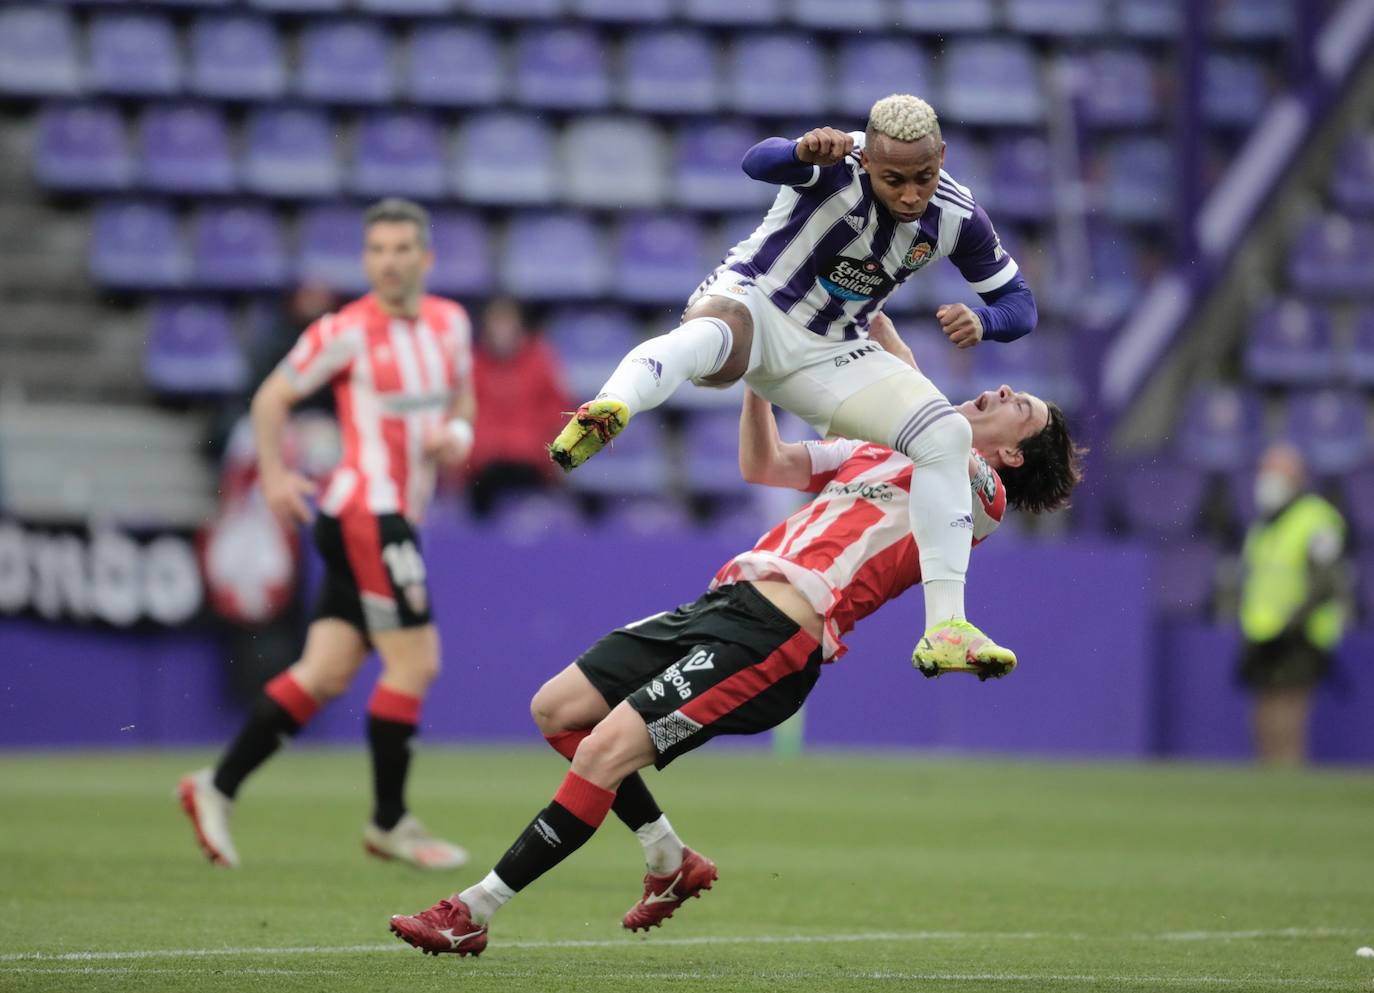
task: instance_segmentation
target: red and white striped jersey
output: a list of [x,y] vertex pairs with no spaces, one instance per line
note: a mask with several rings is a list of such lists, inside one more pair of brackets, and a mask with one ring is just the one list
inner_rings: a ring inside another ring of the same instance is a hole
[[423,456],[422,446],[428,433],[444,426],[449,403],[458,391],[469,387],[471,364],[471,325],[465,310],[456,302],[433,296],[423,296],[416,320],[392,316],[369,294],[312,323],[279,367],[303,395],[332,382],[342,437],[343,458],[335,469],[320,504],[321,511],[336,517],[359,509],[375,514],[400,513],[418,524],[434,491],[435,465]]
[[[734,558],[717,573],[711,588],[743,581],[784,580],[798,589],[824,620],[823,652],[827,662],[845,653],[841,639],[856,623],[921,580],[919,551],[912,533],[908,508],[914,468],[909,458],[883,446],[843,439],[808,443],[813,473],[808,490],[819,495],[760,539],[753,549]],[[977,470],[971,480],[973,543],[978,544],[996,528],[1005,513],[1006,497],[1001,478],[975,451]]]

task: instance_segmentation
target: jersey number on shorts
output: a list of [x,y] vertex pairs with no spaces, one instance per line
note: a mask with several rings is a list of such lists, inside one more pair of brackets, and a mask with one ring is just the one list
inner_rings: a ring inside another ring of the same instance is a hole
[[425,564],[413,542],[408,540],[403,542],[388,544],[383,548],[382,557],[394,585],[399,588],[405,588],[417,584],[423,584],[426,576]]

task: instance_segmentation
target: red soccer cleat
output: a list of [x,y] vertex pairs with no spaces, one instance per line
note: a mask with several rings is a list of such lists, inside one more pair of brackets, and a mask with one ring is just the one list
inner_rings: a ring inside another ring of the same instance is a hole
[[707,858],[684,846],[682,864],[676,872],[662,875],[646,874],[644,896],[623,917],[623,926],[632,931],[642,929],[646,931],[668,919],[687,898],[700,897],[702,891],[710,889],[718,874],[715,864]]
[[487,946],[487,927],[474,925],[469,907],[455,895],[416,915],[393,915],[390,920],[390,930],[398,937],[425,953],[437,956],[444,953],[478,956]]

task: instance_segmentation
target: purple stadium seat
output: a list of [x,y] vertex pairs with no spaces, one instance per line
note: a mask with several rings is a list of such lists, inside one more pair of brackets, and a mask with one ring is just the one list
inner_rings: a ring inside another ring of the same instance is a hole
[[633,4],[621,0],[568,0],[569,14],[574,19],[611,22],[660,23],[672,19],[674,0],[634,0]]
[[465,0],[464,5],[469,15],[476,18],[505,19],[545,19],[556,18],[564,12],[565,0]]
[[996,201],[996,191],[993,187],[990,157],[985,146],[975,142],[968,133],[956,130],[946,130],[942,128],[942,136],[947,144],[944,168],[959,183],[969,188],[979,203],[991,210]]
[[519,102],[534,107],[558,110],[595,110],[607,107],[611,101],[611,84],[608,69],[608,53],[605,38],[593,29],[575,26],[531,27],[522,32],[515,46],[514,95]]
[[[974,348],[968,382],[971,397],[984,390],[995,390],[1004,384],[1042,396],[1053,398],[1063,406],[1071,407],[1075,384],[1072,377],[1067,335],[1047,326],[1042,325],[1031,337],[1008,343],[1000,343],[998,348]],[[931,340],[931,344],[949,347],[942,336]]]
[[1296,288],[1309,293],[1336,296],[1368,296],[1374,293],[1374,222],[1353,222],[1342,216],[1334,214],[1310,218],[1302,227],[1293,245],[1300,247],[1289,256],[1289,276]]
[[1368,498],[1374,483],[1374,467],[1365,467],[1356,470],[1346,476],[1342,480],[1343,497],[1341,506],[1354,530],[1359,537],[1360,544],[1366,547],[1374,547],[1368,543],[1374,540],[1374,501]]
[[143,112],[140,128],[140,181],[143,186],[159,192],[182,194],[219,194],[231,192],[235,186],[234,164],[230,155],[228,129],[222,113],[216,107],[201,105],[152,105]]
[[1267,303],[1254,314],[1245,337],[1244,356],[1247,377],[1261,384],[1297,386],[1319,386],[1329,383],[1336,377],[1337,365],[1329,317],[1325,311],[1291,298]]
[[622,223],[617,237],[615,291],[619,299],[638,304],[682,304],[701,280],[709,268],[701,225],[694,218],[657,214],[632,217]]
[[757,115],[820,115],[829,107],[831,85],[824,49],[810,37],[796,34],[756,34],[737,37],[730,50],[727,73],[728,100],[734,110]]
[[1349,136],[1343,143],[1333,172],[1332,191],[1337,205],[1346,211],[1358,214],[1374,214],[1374,131]]
[[1309,394],[1291,395],[1287,400],[1283,435],[1301,448],[1313,473],[1320,475],[1335,475],[1348,472],[1368,462],[1371,450],[1367,406],[1363,396],[1357,393],[1332,390],[1321,390]]
[[1374,618],[1374,553],[1366,551],[1359,556],[1357,561],[1356,594],[1359,616],[1367,623]]
[[866,121],[869,110],[875,101],[892,93],[930,94],[932,81],[927,53],[918,45],[905,37],[846,39],[841,45],[838,58],[836,109],[855,118],[856,122]]
[[1266,41],[1285,39],[1294,29],[1294,0],[1213,0],[1213,30],[1221,38],[1244,41]]
[[1197,467],[1163,458],[1151,458],[1115,468],[1108,477],[1114,484],[1114,499],[1133,533],[1155,535],[1182,543],[1198,531],[1207,487],[1207,475]]
[[434,212],[432,216],[432,236],[435,255],[435,263],[428,282],[435,293],[459,297],[484,296],[491,294],[494,280],[490,247],[485,226],[478,216],[465,211],[447,209]]
[[666,459],[662,424],[655,412],[647,412],[636,418],[635,430],[626,431],[614,440],[607,449],[568,477],[569,487],[575,491],[599,494],[616,494],[617,498],[639,494],[659,494],[666,490],[670,477]]
[[48,189],[99,192],[123,190],[130,185],[135,170],[124,134],[122,118],[116,108],[100,105],[73,105],[51,104],[44,107],[39,119],[35,168],[38,181]]
[[886,0],[849,0],[841,5],[828,0],[789,0],[786,11],[792,20],[808,30],[827,31],[881,31],[891,26],[891,19]]
[[367,13],[391,17],[434,16],[449,14],[459,5],[459,0],[356,0],[356,6]]
[[561,171],[568,200],[575,205],[600,208],[653,207],[662,203],[665,192],[667,152],[661,135],[654,125],[638,117],[581,117],[565,127],[560,138]]
[[688,20],[704,24],[722,26],[755,26],[764,27],[778,23],[782,20],[782,0],[752,0],[746,4],[736,0],[681,0],[681,15]]
[[415,102],[439,106],[485,106],[499,101],[505,93],[506,86],[501,43],[490,30],[479,26],[435,25],[424,24],[415,28],[410,37],[406,78],[407,95]]
[[1100,325],[1116,320],[1137,300],[1142,289],[1134,239],[1122,229],[1106,224],[1091,224],[1088,229],[1089,241],[1088,247],[1090,272],[1086,287],[1072,287],[1072,298],[1061,305],[1076,310],[1083,320]]
[[941,108],[942,115],[948,122],[972,125],[1027,125],[1039,122],[1044,114],[1038,61],[1026,42],[1012,39],[951,41],[946,47],[942,63],[944,71]]
[[1082,90],[1084,115],[1088,123],[1100,126],[1125,127],[1155,124],[1159,116],[1159,102],[1158,85],[1152,64],[1145,54],[1134,50],[1110,49],[1095,51],[1083,61],[1083,86]]
[[691,492],[715,496],[748,492],[750,485],[743,480],[739,465],[739,448],[740,418],[736,411],[721,410],[700,412],[693,415],[684,426],[682,441],[685,483]]
[[276,217],[268,208],[258,205],[202,206],[196,213],[193,238],[193,265],[192,282],[201,289],[262,291],[278,289],[285,285],[288,276],[286,258]]
[[529,300],[585,300],[602,297],[609,288],[609,268],[600,228],[583,214],[546,212],[519,216],[511,221],[501,262],[501,284],[506,293]]
[[641,337],[639,327],[627,312],[619,308],[601,307],[567,307],[554,312],[546,326],[547,338],[560,355],[567,387],[575,398],[594,396],[625,355],[637,344]]
[[997,21],[997,13],[991,0],[961,0],[957,3],[951,3],[946,0],[896,0],[898,20],[901,25],[917,33],[940,34],[952,34],[962,32],[985,32],[995,28]]
[[224,305],[215,300],[160,300],[153,307],[144,360],[145,380],[156,393],[178,395],[232,394],[240,392],[247,384],[247,364],[235,338],[230,316]]
[[354,104],[374,104],[389,101],[393,91],[389,40],[379,25],[369,20],[349,19],[308,24],[302,31],[300,42],[299,92],[308,99]]
[[721,246],[719,257],[723,259],[726,252],[750,236],[762,221],[762,217],[756,210],[727,216],[720,225],[715,238],[710,240],[713,244]]
[[1182,457],[1191,464],[1210,471],[1233,472],[1251,465],[1259,449],[1262,430],[1262,411],[1258,398],[1231,386],[1202,386],[1195,391],[1185,408],[1184,416],[1175,429],[1173,439]]
[[242,171],[242,183],[245,189],[260,195],[291,197],[329,196],[338,192],[341,186],[340,169],[335,154],[333,126],[324,112],[286,107],[265,107],[254,110],[248,119],[246,147]]
[[66,10],[34,6],[14,6],[0,9],[0,93],[19,96],[64,96],[77,94],[81,89],[79,64],[71,17]]
[[271,12],[289,14],[293,13],[310,14],[330,13],[341,11],[345,6],[345,0],[247,0],[250,6]]
[[633,34],[626,42],[621,97],[626,107],[636,111],[675,113],[712,112],[719,104],[717,55],[715,45],[707,35],[698,31],[668,29]]
[[998,218],[1040,220],[1048,217],[1052,209],[1053,173],[1050,149],[1043,138],[1036,136],[1027,136],[994,145],[990,177],[989,202],[995,202]]
[[678,127],[676,142],[676,172],[670,191],[677,203],[687,207],[704,210],[728,210],[765,206],[775,198],[776,190],[772,186],[750,180],[741,170],[740,163],[745,152],[762,136],[751,126],[729,122],[701,123],[692,121]]
[[362,209],[353,206],[330,204],[310,208],[303,212],[300,220],[296,277],[299,281],[316,280],[342,293],[357,294],[367,290],[367,284],[361,265],[363,235],[362,228]]
[[1342,357],[1342,365],[1348,379],[1351,383],[1366,387],[1374,386],[1374,307],[1366,306],[1355,314],[1351,349],[1349,353]]
[[555,166],[555,134],[549,124],[534,115],[499,112],[470,116],[462,126],[455,139],[453,159],[453,186],[456,193],[469,203],[488,204],[539,205],[551,202],[562,184]]
[[438,129],[433,119],[423,113],[372,113],[361,123],[355,145],[356,152],[350,182],[353,192],[369,197],[400,196],[422,199],[432,199],[441,197],[446,187],[446,170]]
[[1117,22],[1121,33],[1130,38],[1159,39],[1176,37],[1181,23],[1181,0],[1117,0]]
[[90,262],[92,276],[96,283],[111,288],[138,290],[174,289],[184,284],[187,268],[178,222],[170,207],[162,203],[138,201],[119,201],[99,205],[94,212]]
[[1174,169],[1174,149],[1168,141],[1154,136],[1140,136],[1121,139],[1107,146],[1101,166],[1101,183],[1098,196],[1101,208],[1112,218],[1132,222],[1167,222],[1171,216],[1173,192],[1176,180]]
[[1007,0],[1007,21],[1010,28],[1018,33],[1063,36],[1099,35],[1106,27],[1106,0]]
[[200,96],[228,100],[274,100],[286,92],[287,76],[281,43],[276,26],[270,19],[254,16],[205,15],[195,21],[191,35],[190,90]]
[[139,13],[97,12],[92,18],[89,31],[88,85],[93,90],[104,93],[132,96],[168,96],[178,92],[182,83],[182,72],[177,43],[171,22],[163,16]]
[[945,304],[964,303],[971,307],[983,306],[982,301],[965,280],[957,268],[947,260],[943,260],[922,270],[920,280],[927,285],[920,288],[928,293],[928,299],[938,302],[937,306]]
[[1260,59],[1247,56],[1214,53],[1207,56],[1204,66],[1202,102],[1203,116],[1208,123],[1232,127],[1249,127],[1258,120],[1269,100],[1270,89],[1264,64]]

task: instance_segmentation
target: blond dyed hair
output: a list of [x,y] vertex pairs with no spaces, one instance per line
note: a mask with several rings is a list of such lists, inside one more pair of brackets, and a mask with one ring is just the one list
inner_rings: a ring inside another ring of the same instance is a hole
[[932,135],[938,143],[941,137],[938,119],[934,109],[924,100],[911,94],[893,94],[877,101],[871,108],[866,130],[870,135],[881,134],[898,141],[913,142]]

